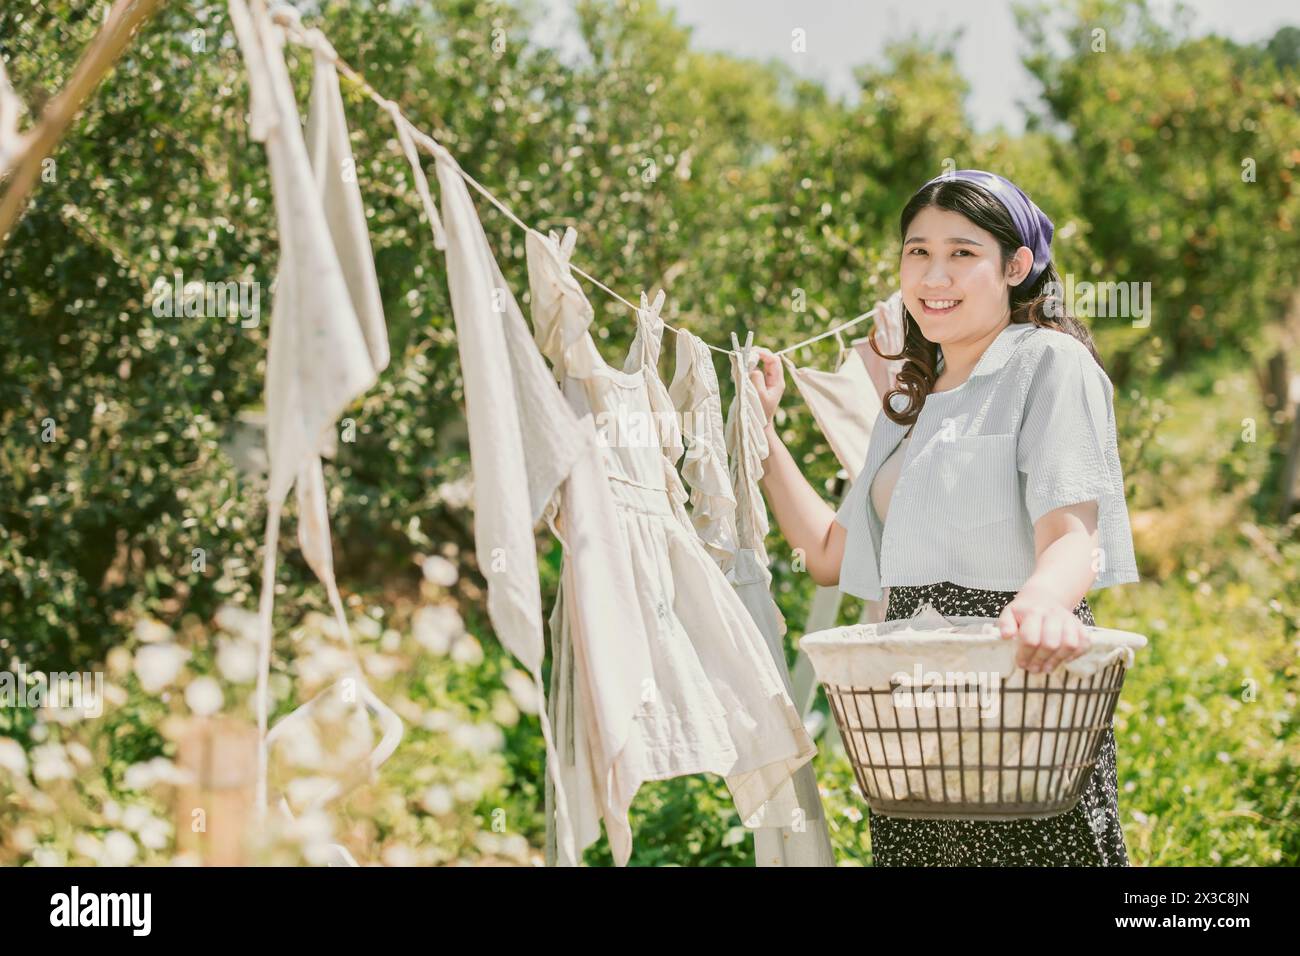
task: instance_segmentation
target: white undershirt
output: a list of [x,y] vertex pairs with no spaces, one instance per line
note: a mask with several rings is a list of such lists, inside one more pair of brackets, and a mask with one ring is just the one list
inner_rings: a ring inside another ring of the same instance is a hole
[[903,438],[899,445],[878,470],[870,489],[870,496],[878,518],[882,524],[886,519],[890,500],[902,466],[911,434]]

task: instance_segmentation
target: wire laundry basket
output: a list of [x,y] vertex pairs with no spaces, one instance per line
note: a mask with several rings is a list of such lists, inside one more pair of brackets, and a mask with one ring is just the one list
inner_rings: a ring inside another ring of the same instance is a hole
[[997,820],[1050,817],[1074,808],[1097,761],[1104,733],[1110,726],[1127,670],[1147,638],[1130,632],[1088,626],[1088,652],[1046,674],[1030,673],[1014,665],[1018,642],[1001,638],[994,617],[943,617],[928,606],[911,619],[835,628],[806,634],[800,642],[824,688],[860,788],[873,812],[887,816]]

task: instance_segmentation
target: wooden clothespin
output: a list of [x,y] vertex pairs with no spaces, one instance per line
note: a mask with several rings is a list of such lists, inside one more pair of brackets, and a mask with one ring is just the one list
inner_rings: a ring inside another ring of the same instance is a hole
[[750,360],[753,349],[753,330],[746,330],[746,339],[742,346],[735,332],[730,333],[733,350],[737,355],[740,361],[740,366],[743,374],[747,375],[750,370]]

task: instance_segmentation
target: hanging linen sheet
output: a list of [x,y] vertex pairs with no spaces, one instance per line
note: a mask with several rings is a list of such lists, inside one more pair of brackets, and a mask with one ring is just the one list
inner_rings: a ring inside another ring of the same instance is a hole
[[806,404],[840,464],[852,476],[856,476],[865,462],[871,431],[881,410],[881,403],[872,380],[857,350],[845,348],[842,341],[836,369],[832,372],[798,366],[785,355],[781,356]]
[[[334,575],[321,457],[336,453],[336,422],[343,409],[373,385],[389,359],[388,343],[361,197],[354,177],[342,175],[352,159],[336,73],[324,38],[318,33],[307,139],[304,134],[283,54],[284,32],[259,1],[230,0],[232,20],[249,72],[252,137],[266,144],[280,240],[280,256],[268,349],[266,395],[269,469],[267,530],[260,604],[261,631],[257,696],[259,743],[256,805],[260,821],[267,810],[268,748],[278,734],[307,717],[317,701],[341,687],[360,688],[356,704],[379,718],[385,734],[368,762],[371,773],[394,751],[402,734],[401,720],[369,688],[354,652],[349,675],[281,720],[268,734],[268,684],[276,559],[281,511],[289,490],[297,490],[299,542],[306,560],[326,588],[339,630],[351,649],[351,638]],[[337,786],[323,791],[312,805],[318,806],[342,792]],[[346,862],[353,862],[342,847],[335,847]]]
[[535,533],[536,524],[555,509],[554,497],[585,456],[594,453],[594,430],[583,427],[558,390],[493,255],[455,158],[432,140],[422,143],[433,151],[442,195],[442,226],[445,230],[448,279],[463,379],[474,482],[474,534],[479,567],[488,581],[488,613],[498,639],[530,673],[537,688],[548,771],[558,797],[559,838],[563,860],[575,863],[578,857],[567,797],[558,773],[557,751],[541,673],[545,651]]

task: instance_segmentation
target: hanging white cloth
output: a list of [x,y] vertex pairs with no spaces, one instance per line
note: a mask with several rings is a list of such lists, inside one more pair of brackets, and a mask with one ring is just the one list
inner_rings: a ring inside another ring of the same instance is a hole
[[[727,415],[726,436],[737,508],[738,549],[726,574],[763,635],[788,692],[794,693],[784,651],[785,621],[772,595],[772,577],[764,541],[769,528],[766,506],[758,484],[768,452],[761,401],[749,374],[759,362],[750,331],[743,348],[733,331],[731,365],[735,394]],[[754,830],[756,866],[834,866],[834,858],[813,765],[807,762],[744,824]]]
[[[632,832],[628,817],[632,802],[644,779],[643,741],[635,723],[641,698],[652,685],[653,673],[649,660],[648,639],[639,619],[627,613],[627,599],[636,590],[626,541],[620,533],[615,504],[599,452],[593,419],[586,415],[580,423],[592,435],[592,453],[582,456],[564,486],[554,527],[564,546],[562,577],[550,623],[553,650],[551,708],[559,755],[555,770],[564,782],[575,839],[575,857],[562,857],[548,808],[548,851],[560,865],[578,865],[583,851],[598,839],[602,819],[616,866],[625,866],[632,852]],[[558,798],[548,773],[549,808]]]
[[566,399],[593,437],[593,452],[581,459],[565,484],[556,521],[564,548],[562,576],[550,622],[552,649],[552,724],[560,753],[555,766],[563,782],[576,839],[576,860],[559,856],[551,810],[556,798],[548,775],[548,852],[562,865],[576,865],[584,849],[597,840],[602,818],[616,866],[626,865],[633,846],[628,810],[645,776],[644,742],[636,722],[641,699],[653,683],[648,634],[639,615],[627,613],[636,592],[630,549],[621,529],[602,451],[595,443],[596,425],[580,378],[592,368],[590,352],[585,363],[580,352],[591,340],[574,341],[591,321],[591,307],[568,266],[577,233],[570,227],[562,241],[531,230],[525,238],[535,337],[565,389]]
[[708,346],[694,334],[678,329],[674,377],[669,387],[669,394],[682,421],[682,431],[687,443],[681,474],[690,491],[691,520],[706,548],[720,567],[724,567],[737,550],[736,529],[736,497],[730,478],[719,384]]
[[[593,413],[601,429],[605,466],[616,504],[618,526],[633,564],[633,589],[616,595],[624,610],[624,624],[589,636],[591,641],[622,643],[628,620],[639,615],[648,636],[653,679],[636,700],[635,730],[640,739],[632,764],[645,780],[708,772],[723,775],[742,819],[750,816],[816,752],[753,620],[696,532],[685,506],[690,497],[674,465],[684,452],[676,411],[657,371],[664,322],[660,316],[664,294],[650,302],[643,292],[637,315],[637,333],[621,371],[607,364],[596,350],[590,330],[593,312],[569,271],[568,258],[576,233],[567,233],[563,242],[529,234],[530,272],[543,271],[546,277],[534,284],[536,335],[571,401],[582,414]],[[583,706],[577,694],[566,699],[563,679],[555,703],[560,713]],[[562,628],[570,606],[565,593],[566,611],[555,618]],[[599,602],[599,594],[580,598]]]
[[[905,343],[905,322],[902,312],[902,301],[901,292],[895,292],[885,300],[877,303],[873,311],[874,324],[872,332],[881,351],[891,355],[900,353]],[[895,386],[898,374],[904,364],[903,359],[889,360],[883,358],[872,350],[866,336],[852,342],[862,360],[882,402],[886,393]],[[849,469],[855,475],[855,469]]]
[[865,461],[871,432],[881,408],[879,396],[858,351],[844,348],[842,341],[837,368],[832,372],[797,366],[786,355],[782,357],[799,391],[840,464],[852,476],[857,474]]
[[[369,689],[354,652],[350,674],[267,730],[268,686],[275,571],[281,510],[290,488],[297,488],[299,542],[308,563],[325,586],[342,636],[351,649],[351,636],[334,575],[321,456],[336,452],[335,424],[343,409],[374,384],[390,357],[362,200],[356,182],[336,70],[329,58],[317,53],[306,141],[283,55],[284,34],[261,1],[230,0],[232,19],[248,69],[253,137],[266,143],[280,239],[280,258],[268,348],[266,393],[269,471],[267,533],[260,604],[261,635],[257,696],[260,739],[257,784],[257,812],[263,820],[267,807],[268,747],[282,730],[305,718],[322,695],[346,688],[349,698],[381,720],[385,735],[367,763],[371,773],[394,751],[403,733],[400,718]],[[341,794],[337,786],[321,794],[315,806]],[[345,861],[353,862],[341,847],[336,848]]]
[[[584,428],[561,394],[498,267],[454,156],[430,140],[441,190],[449,284],[463,379],[474,481],[475,541],[479,566],[488,581],[488,613],[498,639],[531,674],[541,702],[547,700],[541,673],[545,648],[534,528],[554,506],[553,497],[584,457],[593,453],[594,429]],[[559,778],[556,743],[546,705],[538,710],[545,744],[548,773],[556,790],[561,858],[572,863],[579,859],[563,783]]]
[[435,203],[434,204],[416,146],[417,137],[421,137],[420,143],[432,152],[431,145],[436,146],[433,140],[427,138],[414,129],[393,101],[385,101],[384,106],[393,122],[397,133],[399,146],[411,169],[418,196],[433,234],[434,245],[437,250],[445,250],[446,244],[445,231]]

